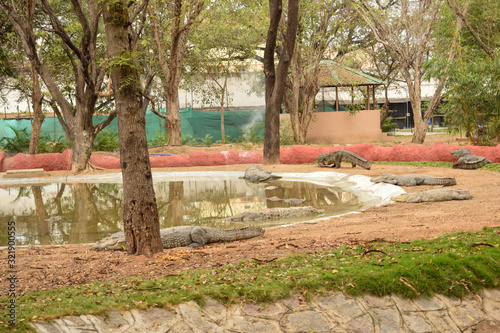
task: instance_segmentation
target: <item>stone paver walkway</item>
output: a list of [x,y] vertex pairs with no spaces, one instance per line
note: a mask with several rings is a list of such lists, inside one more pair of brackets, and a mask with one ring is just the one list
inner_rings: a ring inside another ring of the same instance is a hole
[[264,333],[269,332],[295,333],[304,332],[374,332],[378,333],[395,332],[466,332],[489,333],[500,332],[500,290],[486,290],[475,297],[471,296],[463,299],[451,299],[438,295],[433,298],[421,298],[410,300],[395,296],[388,296],[381,298],[367,295],[360,297],[351,297],[341,291],[325,297],[319,295],[308,302],[297,295],[270,305],[248,304],[225,306],[216,300],[208,299],[206,305],[201,309],[194,301],[176,306],[171,309],[157,308],[121,312],[113,311],[107,316],[92,315],[68,316],[49,323],[34,323],[33,326],[40,332],[171,332],[175,333],[218,332]]

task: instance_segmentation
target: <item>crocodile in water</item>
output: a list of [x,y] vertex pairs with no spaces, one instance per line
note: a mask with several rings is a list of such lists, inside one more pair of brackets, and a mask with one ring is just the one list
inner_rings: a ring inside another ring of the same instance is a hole
[[469,169],[476,169],[481,167],[487,164],[493,163],[485,157],[473,155],[468,149],[464,148],[459,148],[449,153],[453,156],[458,158],[457,162],[453,164],[452,168]]
[[347,162],[352,164],[352,167],[355,167],[357,165],[365,169],[370,170],[371,164],[367,160],[356,154],[352,152],[345,150],[337,150],[332,152],[322,154],[317,157],[316,160],[319,166],[329,166],[337,168],[341,168],[341,162]]
[[400,186],[405,186],[428,185],[440,185],[447,186],[456,185],[456,181],[454,177],[436,177],[425,175],[413,174],[401,175],[387,174],[383,174],[375,178],[371,178],[371,182],[378,183],[387,183]]
[[[251,226],[240,228],[226,230],[200,226],[179,226],[160,230],[161,238],[164,249],[179,247],[197,247],[202,246],[208,243],[234,241],[256,237],[264,234],[264,229],[257,226]],[[97,242],[93,247],[94,250],[125,250],[125,239],[124,232],[118,232]]]
[[441,188],[437,189],[433,189],[425,191],[419,192],[410,193],[406,193],[391,197],[391,200],[399,202],[415,203],[424,202],[444,201],[455,200],[468,200],[472,198],[468,190],[458,189],[450,189]]
[[272,181],[276,179],[281,178],[280,176],[272,175],[272,172],[270,171],[263,170],[260,166],[256,165],[252,165],[247,168],[243,177],[239,177],[253,183],[264,182]]
[[232,222],[239,221],[256,221],[276,219],[285,219],[305,217],[311,216],[324,213],[326,211],[323,209],[317,209],[313,207],[309,206],[303,207],[289,207],[271,208],[265,209],[246,212],[236,215],[225,218],[223,220]]

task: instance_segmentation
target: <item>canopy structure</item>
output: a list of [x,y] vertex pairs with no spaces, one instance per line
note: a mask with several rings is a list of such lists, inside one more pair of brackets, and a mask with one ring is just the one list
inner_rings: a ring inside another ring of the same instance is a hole
[[330,87],[335,87],[336,97],[336,111],[339,111],[338,98],[338,87],[351,87],[353,90],[355,86],[367,86],[366,110],[370,110],[370,87],[372,92],[373,105],[375,109],[375,87],[386,84],[384,81],[354,69],[342,65],[331,60],[322,60],[320,63],[318,82],[321,88]]

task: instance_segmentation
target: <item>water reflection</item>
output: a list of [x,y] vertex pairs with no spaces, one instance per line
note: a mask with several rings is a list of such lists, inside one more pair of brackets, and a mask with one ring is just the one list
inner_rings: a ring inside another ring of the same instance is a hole
[[[6,227],[0,228],[0,246],[7,245],[7,221],[16,221],[17,245],[35,244],[39,245],[77,243],[91,243],[123,228],[122,184],[108,183],[95,184],[85,183],[67,184],[59,183],[41,186],[35,186],[0,188],[0,225]],[[251,210],[276,207],[309,206],[325,209],[327,215],[336,215],[359,209],[362,205],[356,195],[334,186],[322,186],[306,182],[295,182],[277,181],[259,184],[247,184],[243,179],[216,181],[180,181],[164,182],[155,184],[161,228],[183,225],[203,225],[224,228],[242,225],[221,221],[222,218]],[[266,221],[259,225],[265,226],[294,223],[301,220],[286,220]]]

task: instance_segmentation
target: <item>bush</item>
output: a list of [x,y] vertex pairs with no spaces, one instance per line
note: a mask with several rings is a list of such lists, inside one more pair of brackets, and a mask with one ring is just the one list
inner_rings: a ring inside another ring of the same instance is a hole
[[209,146],[213,144],[214,143],[212,135],[208,134],[201,140],[201,143],[207,146]]
[[288,119],[281,119],[280,122],[280,145],[291,145],[295,143],[293,132],[291,125],[291,121]]
[[28,152],[29,148],[31,137],[26,128],[20,129],[16,129],[12,126],[8,126],[14,133],[15,137],[5,137],[0,140],[0,148],[7,152],[15,153]]
[[119,148],[119,143],[118,134],[106,130],[102,130],[96,137],[93,144],[93,149],[96,151],[117,151]]
[[382,132],[386,133],[389,132],[397,127],[398,127],[397,123],[392,122],[393,118],[394,117],[388,116],[384,121],[382,125]]
[[61,136],[52,140],[51,140],[50,136],[46,135],[44,135],[40,137],[39,148],[39,153],[52,153],[61,152],[67,149],[71,149],[72,144],[66,140],[64,136]]
[[258,123],[254,125],[247,128],[244,132],[243,136],[246,142],[247,141],[253,143],[260,143],[264,141],[264,129],[265,127],[264,122],[258,122]]
[[155,134],[153,137],[149,142],[149,146],[162,146],[166,144],[168,140],[168,139],[166,136],[165,132],[159,129],[157,129],[155,130]]

